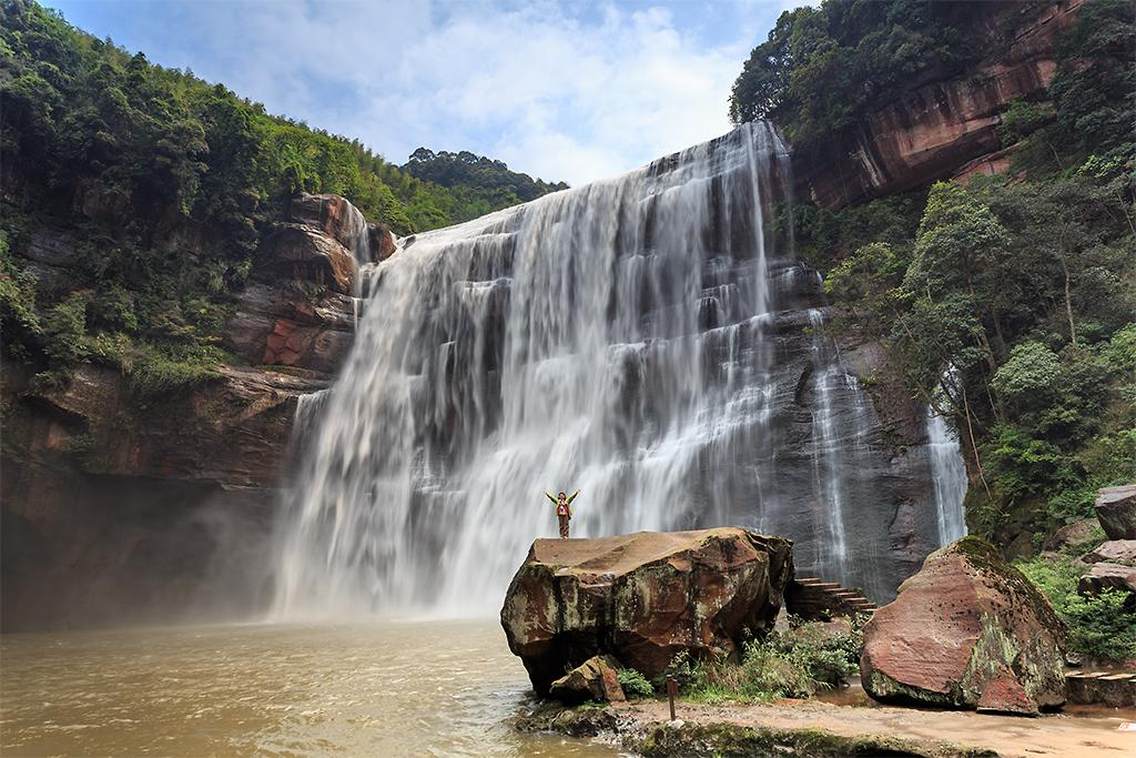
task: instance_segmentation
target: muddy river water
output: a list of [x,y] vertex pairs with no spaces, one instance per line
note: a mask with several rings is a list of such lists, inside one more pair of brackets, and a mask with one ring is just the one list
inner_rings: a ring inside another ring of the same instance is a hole
[[3,756],[112,755],[140,756],[323,755],[613,756],[612,749],[556,736],[517,734],[506,722],[527,703],[529,684],[522,665],[509,653],[499,624],[486,621],[390,622],[335,626],[236,625],[48,634],[13,634],[0,638],[0,752]]

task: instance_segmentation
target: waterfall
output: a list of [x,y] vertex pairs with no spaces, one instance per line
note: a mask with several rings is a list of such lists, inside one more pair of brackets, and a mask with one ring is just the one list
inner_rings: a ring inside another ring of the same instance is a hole
[[[795,260],[771,222],[777,202],[789,197],[788,153],[771,126],[756,122],[625,175],[553,194],[460,225],[404,239],[397,254],[372,268],[352,352],[307,438],[305,455],[283,511],[278,552],[276,613],[283,615],[437,608],[452,612],[493,610],[534,537],[555,535],[555,518],[543,492],[581,489],[572,523],[573,537],[734,523],[795,538],[799,564],[890,593],[902,570],[880,564],[894,516],[872,475],[878,456],[867,431],[874,418],[857,383],[841,368],[831,342],[811,331],[807,307],[823,304],[818,275]],[[803,391],[800,378],[812,375],[815,388]]]
[[935,413],[929,405],[926,419],[930,464],[937,521],[939,546],[945,545],[966,535],[966,528],[963,504],[968,487],[968,480],[957,434],[944,417]]

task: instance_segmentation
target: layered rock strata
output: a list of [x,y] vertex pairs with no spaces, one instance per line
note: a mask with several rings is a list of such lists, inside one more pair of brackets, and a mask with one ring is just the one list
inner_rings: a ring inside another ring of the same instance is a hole
[[853,127],[816,146],[799,152],[793,157],[799,194],[825,207],[836,208],[892,193],[914,189],[938,179],[965,178],[978,173],[999,173],[1009,169],[1009,151],[1002,145],[998,132],[1002,114],[1014,100],[1044,101],[1056,68],[1056,44],[1059,34],[1073,24],[1084,0],[1060,0],[1043,3],[990,2],[974,6],[970,32],[980,48],[991,52],[976,65],[960,71],[933,70],[863,116]]
[[[269,544],[276,489],[286,477],[299,399],[326,388],[351,345],[360,265],[392,254],[395,240],[385,227],[368,223],[350,203],[335,196],[299,195],[293,202],[289,220],[265,236],[250,282],[225,328],[224,345],[244,363],[219,366],[212,377],[181,391],[141,394],[118,368],[81,364],[60,384],[34,378],[30,369],[8,360],[3,364],[4,440],[0,492],[3,496],[2,615],[5,630],[236,615],[263,607],[271,593]],[[44,228],[14,252],[24,258],[44,289],[64,292],[77,286],[77,241],[65,231]]]

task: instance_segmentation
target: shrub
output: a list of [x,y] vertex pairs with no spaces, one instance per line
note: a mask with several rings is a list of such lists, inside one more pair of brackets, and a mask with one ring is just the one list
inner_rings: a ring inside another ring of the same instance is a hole
[[1096,660],[1119,661],[1136,659],[1136,614],[1126,607],[1127,592],[1107,591],[1097,596],[1085,597],[1077,593],[1078,578],[1088,568],[1069,553],[1065,553],[1055,557],[1050,555],[1016,563],[1017,567],[1047,596],[1056,612],[1068,626],[1068,642],[1070,650]]
[[133,389],[144,395],[158,394],[199,384],[217,376],[216,366],[225,360],[225,354],[217,347],[196,345],[165,345],[142,344],[134,353],[129,375]]
[[785,633],[772,632],[765,639],[752,641],[746,645],[739,664],[724,660],[706,661],[694,666],[687,679],[686,694],[693,699],[709,702],[718,702],[726,700],[765,701],[783,697],[807,698],[821,690],[835,686],[857,670],[863,640],[858,621],[849,633],[833,634],[818,624],[803,624]]
[[644,675],[637,670],[632,668],[623,668],[618,671],[618,680],[625,694],[629,699],[644,698],[651,698],[654,694],[654,688]]
[[90,354],[86,338],[86,312],[90,297],[87,291],[73,293],[50,309],[44,321],[44,330],[46,337],[45,352],[53,360],[63,364],[73,364],[83,360]]
[[7,234],[0,229],[0,327],[3,331],[5,347],[11,352],[20,355],[26,348],[25,343],[41,333],[40,321],[36,309],[36,289],[34,276],[17,266],[11,256]]

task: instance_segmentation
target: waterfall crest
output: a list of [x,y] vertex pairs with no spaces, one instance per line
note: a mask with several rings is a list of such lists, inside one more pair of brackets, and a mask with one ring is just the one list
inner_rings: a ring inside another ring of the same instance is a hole
[[352,354],[306,436],[306,451],[284,509],[278,557],[276,611],[282,615],[438,608],[456,613],[493,611],[533,538],[555,534],[555,517],[542,492],[581,489],[572,524],[574,537],[733,523],[791,536],[799,570],[831,575],[886,595],[906,569],[885,566],[893,513],[860,504],[880,499],[871,407],[824,334],[819,275],[793,259],[791,246],[773,230],[775,204],[789,197],[788,153],[773,128],[756,122],[625,175],[547,196],[464,224],[407,238],[398,253],[373,268]]

